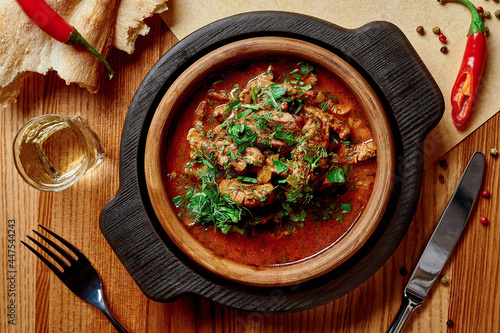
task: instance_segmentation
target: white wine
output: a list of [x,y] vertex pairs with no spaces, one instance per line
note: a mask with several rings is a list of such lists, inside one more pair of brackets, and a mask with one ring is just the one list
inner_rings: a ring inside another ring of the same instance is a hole
[[14,154],[17,168],[23,178],[32,186],[41,190],[58,191],[67,188],[73,184],[85,173],[100,163],[104,156],[103,150],[95,134],[80,117],[65,117],[57,115],[47,115],[32,119],[19,131],[14,143]]

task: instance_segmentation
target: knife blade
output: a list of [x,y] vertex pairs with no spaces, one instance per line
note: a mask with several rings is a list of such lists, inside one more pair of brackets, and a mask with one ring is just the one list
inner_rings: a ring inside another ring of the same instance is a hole
[[420,258],[404,290],[403,299],[400,309],[387,333],[401,332],[413,311],[422,304],[432,286],[439,275],[455,246],[463,230],[471,212],[480,189],[484,175],[485,163],[485,158],[483,153],[479,152],[475,152],[471,158],[458,184]]

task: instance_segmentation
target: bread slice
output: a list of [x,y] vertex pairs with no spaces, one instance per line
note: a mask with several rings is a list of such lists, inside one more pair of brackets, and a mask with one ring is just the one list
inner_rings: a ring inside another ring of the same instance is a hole
[[118,10],[118,14],[115,27],[115,32],[113,40],[113,45],[117,48],[131,54],[134,52],[135,46],[135,42],[139,35],[145,36],[149,31],[149,27],[145,24],[144,20],[149,17],[155,14],[159,14],[167,10],[166,0],[145,0],[141,1],[133,0],[121,0]]
[[[0,11],[3,15],[0,25],[0,105],[5,106],[16,99],[19,93],[22,78],[31,72],[44,74],[52,70],[56,71],[61,79],[65,80],[67,84],[75,83],[93,93],[99,90],[101,74],[105,69],[103,64],[94,56],[83,48],[63,44],[53,39],[38,28],[24,13],[14,0],[0,0]],[[90,44],[106,58],[113,44],[118,48],[129,53],[133,53],[135,41],[139,35],[145,35],[149,30],[142,20],[158,12],[166,10],[165,0],[68,0],[62,1],[52,0],[46,2],[71,25],[75,27]]]

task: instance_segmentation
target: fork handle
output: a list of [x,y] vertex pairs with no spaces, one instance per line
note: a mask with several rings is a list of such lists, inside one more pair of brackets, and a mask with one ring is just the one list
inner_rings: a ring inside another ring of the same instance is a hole
[[99,308],[105,315],[112,324],[116,329],[118,332],[123,333],[128,333],[128,332],[111,313],[106,306],[102,307],[99,307]]

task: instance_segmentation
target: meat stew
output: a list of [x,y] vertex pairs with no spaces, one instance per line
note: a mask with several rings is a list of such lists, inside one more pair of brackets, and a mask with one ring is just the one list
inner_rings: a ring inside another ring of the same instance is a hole
[[365,114],[353,93],[337,78],[321,68],[296,59],[281,57],[272,57],[233,65],[210,76],[191,97],[175,127],[168,150],[168,191],[179,217],[194,237],[221,256],[241,263],[262,266],[279,265],[297,262],[321,252],[332,245],[346,234],[362,213],[372,191],[376,173],[376,155],[377,147]]

